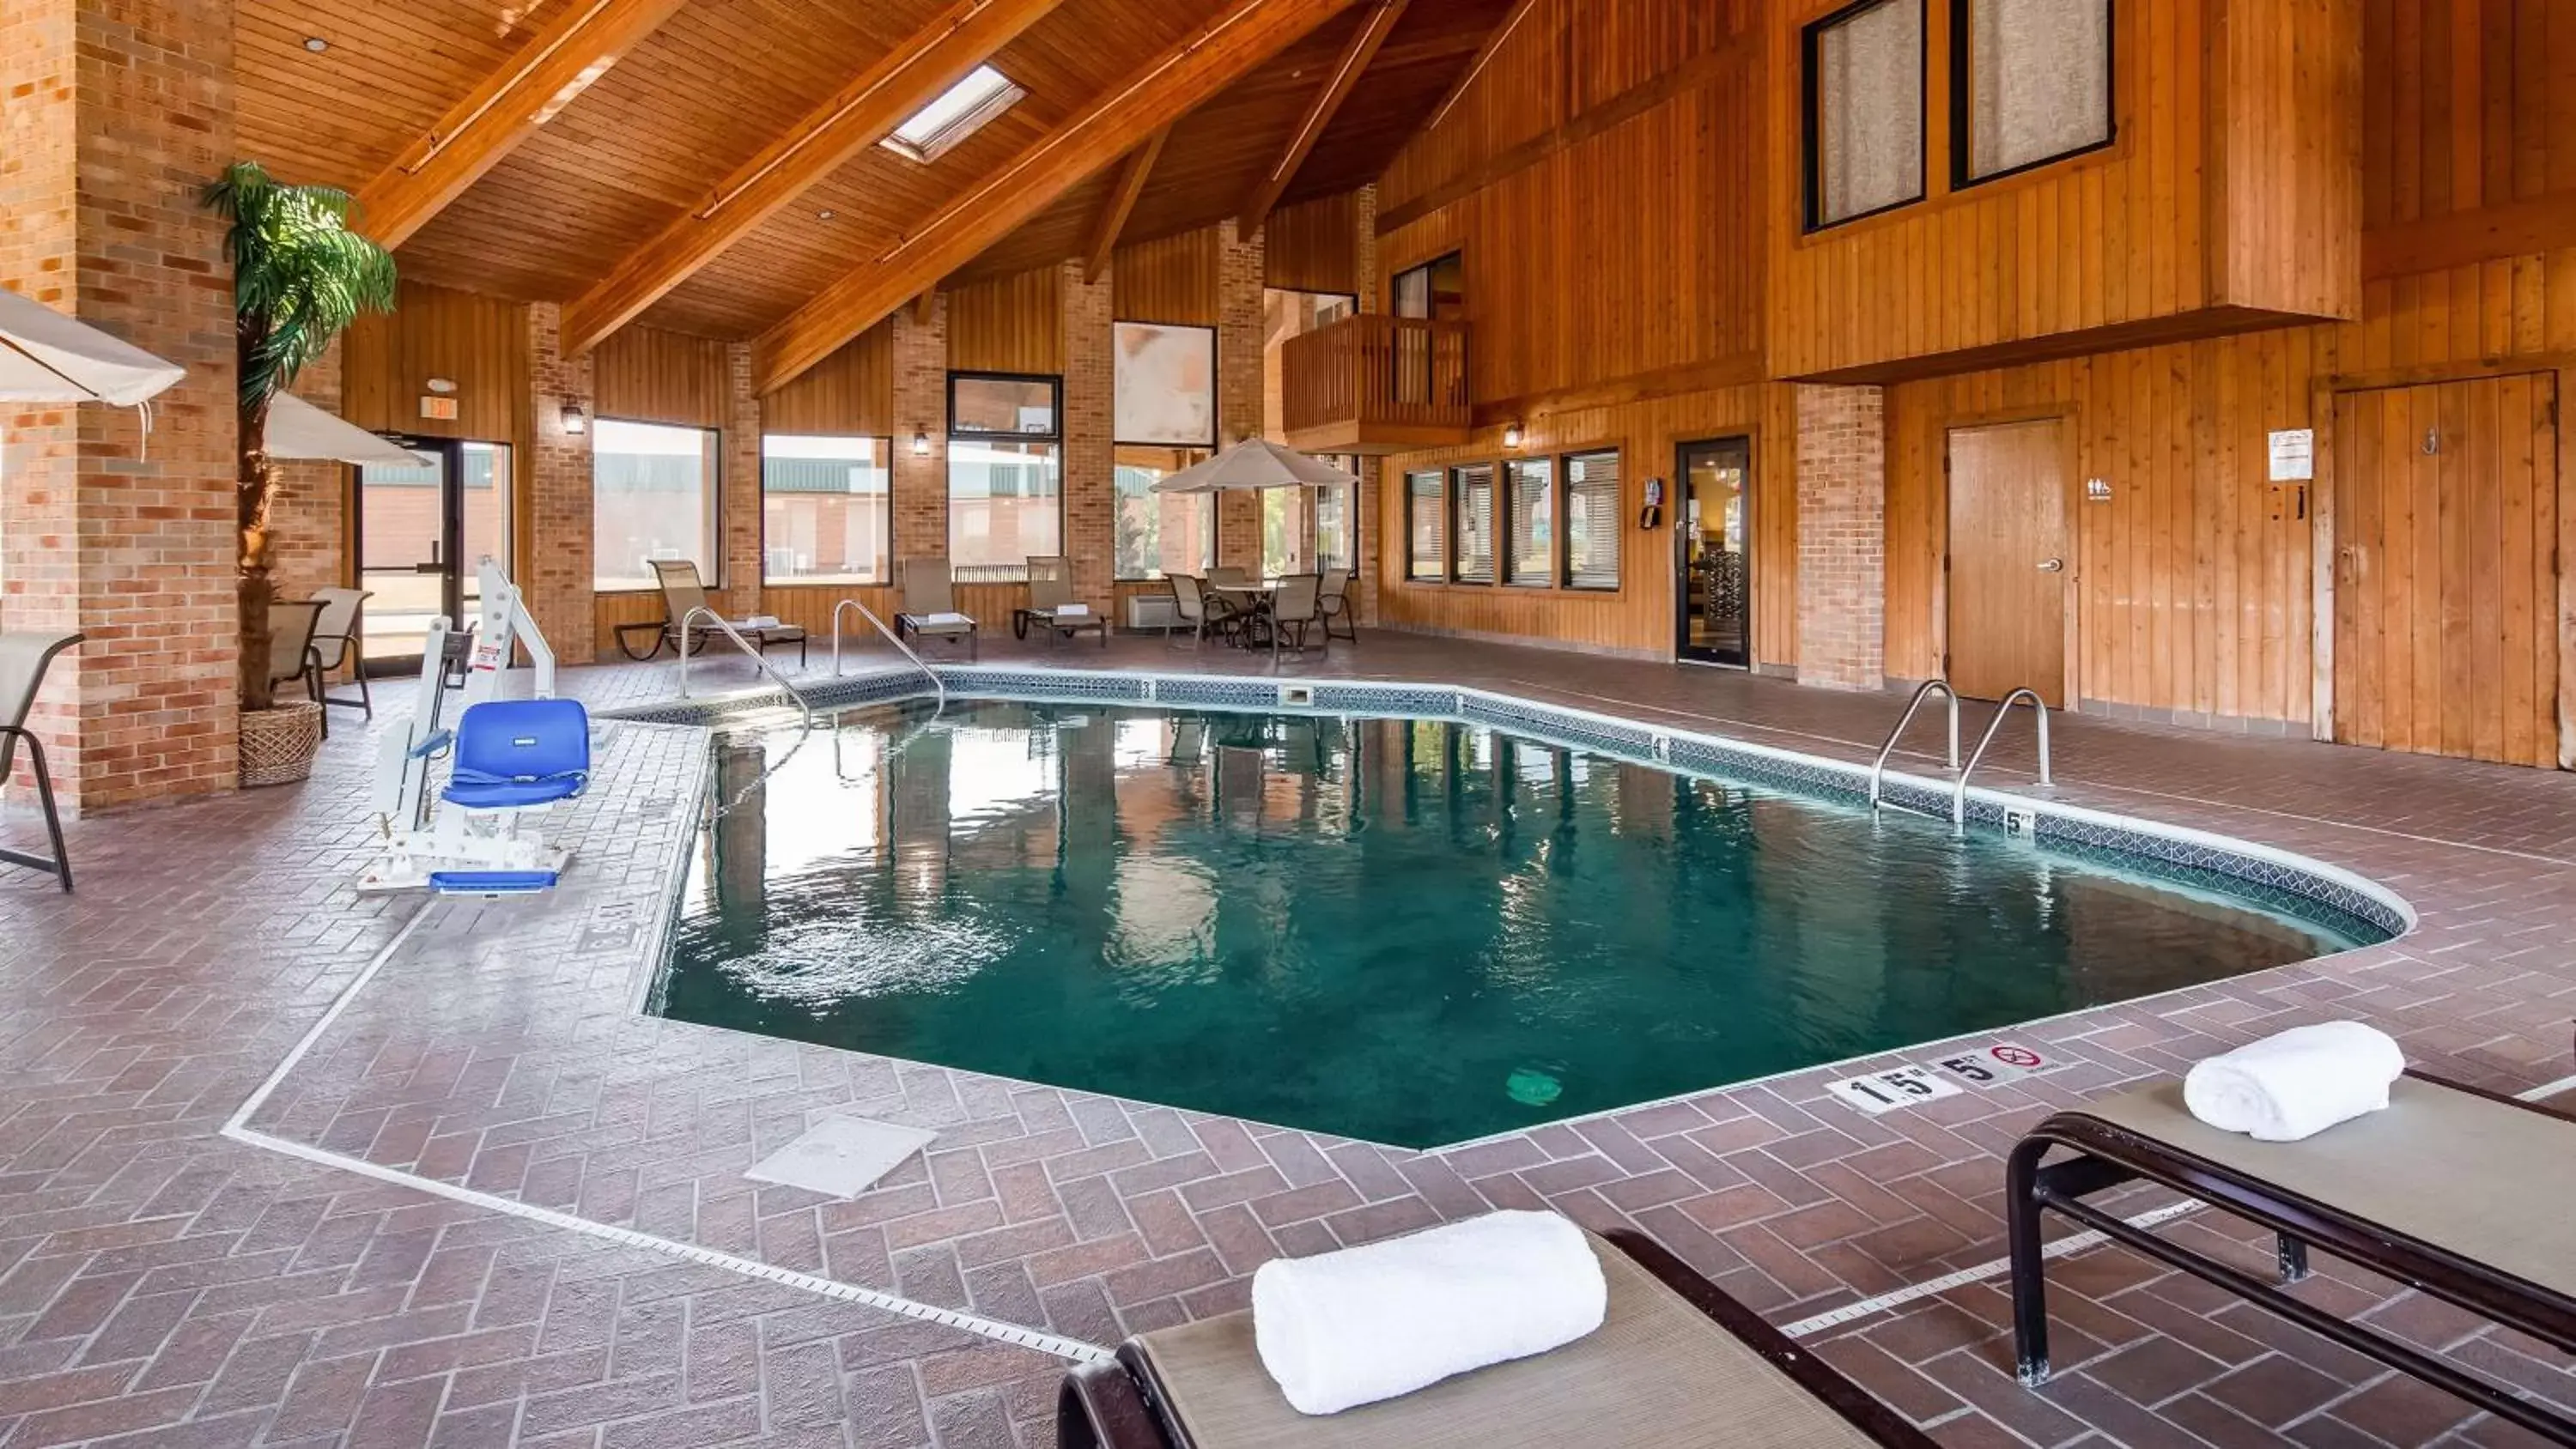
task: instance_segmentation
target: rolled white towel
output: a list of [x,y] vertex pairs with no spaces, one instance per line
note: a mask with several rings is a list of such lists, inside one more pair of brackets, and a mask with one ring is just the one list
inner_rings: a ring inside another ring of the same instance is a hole
[[1554,1212],[1502,1211],[1391,1240],[1307,1258],[1273,1260],[1256,1271],[1252,1292],[1256,1347],[1265,1367],[1297,1411],[1320,1416],[1412,1392],[1455,1374],[1551,1350],[1591,1333],[1604,1322],[1608,1287],[1593,1249],[1578,1226]]
[[2390,1086],[2405,1069],[2400,1047],[2386,1034],[2359,1022],[2343,1021],[2294,1028],[2198,1063],[2185,1075],[2184,1102],[2194,1117],[2211,1126],[2270,1142],[2296,1142],[2344,1121],[2388,1107]]

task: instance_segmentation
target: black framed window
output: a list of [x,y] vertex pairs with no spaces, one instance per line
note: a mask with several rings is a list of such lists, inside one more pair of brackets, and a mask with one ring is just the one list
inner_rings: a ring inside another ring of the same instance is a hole
[[1446,321],[1464,320],[1465,311],[1463,253],[1451,252],[1430,261],[1394,274],[1392,281],[1392,311],[1399,317]]
[[1620,455],[1615,449],[1568,455],[1563,461],[1564,486],[1565,586],[1572,589],[1613,590],[1620,588],[1621,540],[1625,524]]
[[720,526],[722,435],[717,429],[600,418],[592,426],[595,591],[650,590],[657,587],[653,561],[694,562],[702,580],[711,589],[724,584]]
[[2110,145],[2115,133],[2113,0],[1953,0],[1951,61],[1952,181],[1957,188],[2006,176]]
[[1519,587],[1549,587],[1555,583],[1555,550],[1558,533],[1553,460],[1548,458],[1513,459],[1506,466],[1508,485],[1505,514],[1504,583]]
[[1493,464],[1473,464],[1452,468],[1449,481],[1453,515],[1452,580],[1459,583],[1492,584],[1496,579],[1496,470]]
[[1803,31],[1805,226],[1813,231],[1920,201],[1925,193],[1925,0],[1861,0],[1807,26]]
[[1438,582],[1446,578],[1446,518],[1445,475],[1436,469],[1406,474],[1407,526],[1407,574],[1408,580]]
[[1061,423],[1061,378],[1049,375],[954,372],[949,376],[948,555],[953,577],[964,582],[1016,582],[1026,579],[1026,558],[1062,554]]

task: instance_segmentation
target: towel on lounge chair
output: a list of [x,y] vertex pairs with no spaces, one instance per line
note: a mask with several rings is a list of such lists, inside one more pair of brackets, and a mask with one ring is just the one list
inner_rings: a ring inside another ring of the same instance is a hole
[[1555,1212],[1503,1211],[1387,1241],[1308,1258],[1272,1260],[1255,1273],[1252,1292],[1255,1344],[1262,1363],[1294,1408],[1307,1415],[1323,1415],[1402,1395],[1456,1374],[1552,1350],[1591,1333],[1605,1321],[1608,1289],[1601,1266],[1580,1228]]
[[2297,1142],[2334,1125],[2389,1106],[2389,1087],[2404,1071],[2403,1053],[2389,1036],[2360,1022],[2343,1021],[2294,1028],[2196,1064],[2185,1077],[2184,1102],[2192,1115],[2210,1126],[2269,1142]]

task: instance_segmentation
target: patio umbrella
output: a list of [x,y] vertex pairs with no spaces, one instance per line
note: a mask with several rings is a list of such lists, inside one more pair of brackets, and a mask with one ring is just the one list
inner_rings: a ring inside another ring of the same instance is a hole
[[102,401],[121,406],[140,406],[181,379],[185,369],[5,288],[0,288],[0,402],[67,402]]
[[1355,475],[1270,441],[1256,438],[1239,444],[1198,465],[1177,472],[1153,484],[1156,493],[1193,493],[1297,487],[1326,487],[1359,482]]
[[269,418],[267,438],[269,455],[278,459],[319,459],[417,468],[421,460],[408,450],[283,391],[274,397]]

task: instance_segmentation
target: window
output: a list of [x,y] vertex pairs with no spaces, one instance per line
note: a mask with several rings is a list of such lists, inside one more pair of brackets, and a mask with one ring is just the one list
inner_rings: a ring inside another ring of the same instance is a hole
[[1549,587],[1555,582],[1554,559],[1555,529],[1554,469],[1549,458],[1514,460],[1507,467],[1510,489],[1507,512],[1508,542],[1505,582],[1514,586]]
[[1462,583],[1492,584],[1495,580],[1495,470],[1492,464],[1479,464],[1451,469],[1455,537],[1453,579]]
[[1026,579],[1026,558],[1061,554],[1062,530],[1059,421],[1061,380],[1050,376],[956,373],[950,375],[949,560],[954,578],[962,582],[1017,582]]
[[1416,267],[1394,274],[1392,291],[1394,314],[1400,317],[1448,321],[1465,320],[1463,255],[1455,251]]
[[1308,516],[1311,510],[1312,490],[1304,488],[1274,488],[1261,491],[1262,535],[1262,572],[1269,578],[1309,571]]
[[1952,61],[1953,183],[1962,187],[2106,145],[2113,139],[2112,0],[1954,0]]
[[1437,471],[1409,473],[1406,478],[1408,530],[1408,579],[1418,581],[1442,581],[1446,575],[1444,475]]
[[917,163],[932,163],[1027,94],[989,65],[981,65],[919,110],[879,144]]
[[1207,454],[1196,450],[1121,446],[1114,453],[1115,512],[1114,575],[1120,581],[1161,579],[1175,572],[1204,576],[1215,560],[1216,497],[1214,493],[1153,493],[1153,485],[1172,473],[1203,460]]
[[1920,200],[1924,189],[1924,0],[1864,0],[1807,27],[1804,34],[1806,128],[1806,225],[1813,230]]
[[715,546],[720,434],[712,429],[599,419],[592,429],[594,464],[594,587],[599,591],[640,590],[658,587],[650,562],[668,560],[694,561],[709,588],[722,584],[721,558]]
[[[1318,569],[1357,569],[1357,509],[1355,505],[1356,484],[1347,483],[1315,490],[1315,543]],[[1356,475],[1360,469],[1360,458],[1340,457],[1330,460]]]
[[762,440],[763,582],[881,584],[890,581],[890,439],[863,437],[769,435]]
[[1618,452],[1606,451],[1568,456],[1565,460],[1565,583],[1568,588],[1614,590],[1620,587],[1620,542],[1625,522]]

